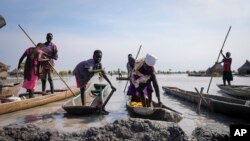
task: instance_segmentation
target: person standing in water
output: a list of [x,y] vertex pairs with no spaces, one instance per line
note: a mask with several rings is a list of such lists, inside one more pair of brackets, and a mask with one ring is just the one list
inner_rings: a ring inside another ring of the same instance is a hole
[[223,58],[221,62],[218,63],[223,63],[223,83],[225,87],[226,83],[227,80],[229,86],[230,84],[231,86],[231,82],[233,79],[233,77],[231,69],[232,58],[231,57],[230,58],[231,54],[230,52],[226,52],[226,56],[223,54],[222,49],[220,53],[222,54]]

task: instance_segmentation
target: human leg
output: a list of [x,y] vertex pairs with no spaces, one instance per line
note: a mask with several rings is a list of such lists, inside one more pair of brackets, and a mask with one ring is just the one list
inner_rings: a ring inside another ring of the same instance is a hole
[[84,95],[85,91],[85,87],[81,87],[83,88],[80,88],[81,96],[82,105],[85,105],[85,96]]
[[45,68],[42,73],[41,79],[42,85],[42,92],[46,92],[46,86],[47,72]]
[[226,71],[223,71],[223,76],[222,77],[223,81],[223,85],[226,86],[227,73]]
[[233,81],[233,76],[231,71],[229,71],[228,74],[228,85],[230,86],[231,85],[231,81]]
[[28,89],[27,90],[29,94],[29,98],[33,98],[34,97],[33,92],[33,91],[34,90]]
[[52,78],[51,71],[49,68],[47,73],[48,75],[48,79],[50,86],[51,94],[55,93],[54,92],[54,87]]
[[148,106],[146,104],[146,99],[143,91],[145,87],[145,85],[143,84],[139,84],[139,88],[138,86],[137,91],[139,92],[140,100],[142,103],[143,107],[144,107]]
[[226,80],[223,79],[223,85],[226,86]]

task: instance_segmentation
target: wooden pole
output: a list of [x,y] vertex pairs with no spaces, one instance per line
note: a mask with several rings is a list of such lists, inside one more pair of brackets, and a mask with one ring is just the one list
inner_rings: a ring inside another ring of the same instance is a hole
[[[198,90],[199,89],[195,88],[196,91],[202,100],[209,106],[211,105],[205,100],[205,99],[202,95]],[[203,91],[202,89],[201,93]]]
[[[67,84],[56,70],[49,61],[48,62],[51,67],[56,73],[62,81],[64,83],[74,96],[76,96],[69,86]],[[20,25],[18,25],[25,34],[30,40],[34,45],[35,47],[36,45],[30,37]]]
[[[139,49],[136,56],[135,60],[136,62],[136,58],[137,59],[141,49],[142,45],[140,45]],[[130,79],[128,80],[127,81],[123,92],[127,91],[126,90],[126,89],[128,82]],[[130,77],[130,76],[129,75],[129,77]]]
[[[197,109],[197,113],[200,114],[200,108],[202,101],[202,97],[200,95],[200,97]],[[200,94],[202,94],[204,89],[204,87],[202,87],[200,91]],[[195,88],[197,92],[198,93],[199,93],[197,89]]]
[[114,89],[113,88],[109,95],[104,102],[102,106],[102,109],[104,109],[109,100],[113,94],[116,90]]
[[[216,65],[218,61],[222,50],[223,50],[224,46],[225,43],[231,29],[231,26],[230,26],[226,36],[223,43],[222,47],[219,53],[218,57],[216,61]],[[208,94],[209,90],[209,89],[212,81],[214,69],[213,68],[210,80],[207,91]]]

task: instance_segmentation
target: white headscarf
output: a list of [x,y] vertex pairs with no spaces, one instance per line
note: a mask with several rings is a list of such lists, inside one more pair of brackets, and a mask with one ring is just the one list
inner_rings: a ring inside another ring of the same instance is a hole
[[147,54],[145,58],[145,63],[149,66],[154,66],[156,64],[157,58],[155,56],[148,54]]

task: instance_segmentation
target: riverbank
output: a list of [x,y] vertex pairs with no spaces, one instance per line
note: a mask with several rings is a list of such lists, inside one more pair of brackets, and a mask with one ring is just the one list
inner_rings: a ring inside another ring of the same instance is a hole
[[112,123],[98,128],[92,127],[86,130],[87,131],[69,133],[47,128],[40,127],[35,124],[13,125],[9,125],[0,129],[0,140],[5,141],[19,140],[22,141],[31,141],[35,140],[44,141],[52,140],[50,141],[58,140],[62,140],[66,141],[73,140],[87,140],[91,141],[108,140],[126,140],[135,141],[142,140],[140,141],[153,140],[157,140],[164,141],[162,140],[176,141],[199,140],[229,140],[229,130],[226,128],[222,128],[217,126],[199,127],[196,128],[191,136],[187,136],[187,135],[176,123],[168,122],[147,120],[131,118],[127,120],[117,120]]

